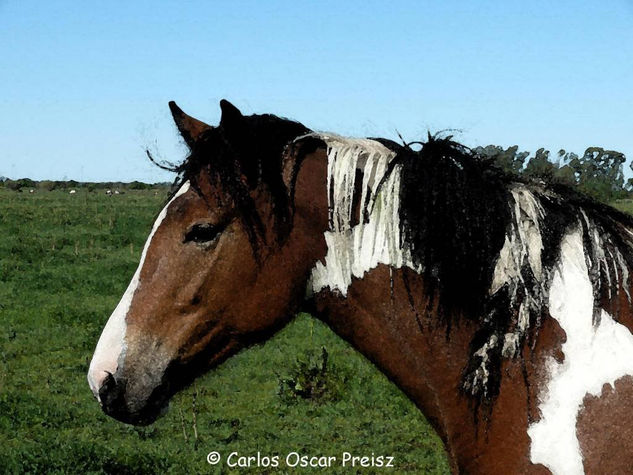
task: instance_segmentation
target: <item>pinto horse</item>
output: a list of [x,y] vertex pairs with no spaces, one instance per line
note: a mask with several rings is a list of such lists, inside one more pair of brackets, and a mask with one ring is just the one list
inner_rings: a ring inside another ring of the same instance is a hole
[[312,132],[299,123],[271,115],[244,116],[229,102],[221,101],[221,123],[215,128],[186,115],[172,102],[169,107],[191,154],[176,170],[175,192],[156,220],[144,248],[138,269],[100,336],[87,376],[92,390],[106,414],[129,424],[152,424],[172,395],[199,376],[249,345],[269,338],[301,310],[308,310],[368,358],[414,401],[442,437],[454,473],[624,473],[633,467],[633,324],[629,276],[633,263],[633,218],[560,185],[528,182],[509,176],[451,139],[431,136],[418,150],[383,139],[354,139]]

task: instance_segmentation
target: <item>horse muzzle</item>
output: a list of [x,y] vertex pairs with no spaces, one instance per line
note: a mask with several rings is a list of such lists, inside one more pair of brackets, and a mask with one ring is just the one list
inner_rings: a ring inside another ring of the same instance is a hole
[[99,402],[104,413],[111,417],[125,423],[135,425],[149,425],[166,412],[171,393],[164,383],[149,391],[132,391],[126,379],[119,378],[115,375],[108,373],[96,391],[93,388],[93,393]]

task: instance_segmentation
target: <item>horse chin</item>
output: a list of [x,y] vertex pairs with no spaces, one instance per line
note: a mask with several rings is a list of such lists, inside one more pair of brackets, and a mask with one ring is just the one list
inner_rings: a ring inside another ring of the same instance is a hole
[[164,399],[166,400],[153,402],[148,405],[138,412],[132,412],[125,409],[117,410],[111,410],[102,405],[102,408],[105,414],[121,422],[136,426],[146,426],[153,423],[168,412],[169,408],[169,398]]
[[169,404],[168,402],[164,405],[157,409],[153,409],[150,411],[143,411],[139,413],[118,412],[118,413],[105,413],[109,416],[121,422],[135,426],[145,426],[153,424],[158,419],[168,412]]

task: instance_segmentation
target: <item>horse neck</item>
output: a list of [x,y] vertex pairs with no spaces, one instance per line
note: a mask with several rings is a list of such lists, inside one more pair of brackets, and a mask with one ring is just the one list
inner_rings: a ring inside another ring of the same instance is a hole
[[[506,473],[523,473],[534,468],[529,461],[529,439],[527,432],[530,415],[535,412],[536,387],[528,383],[538,375],[541,358],[536,356],[527,367],[515,360],[505,363],[503,368],[504,376],[500,393],[492,408],[495,415],[488,418],[484,408],[477,408],[473,400],[462,392],[462,374],[470,355],[470,343],[475,332],[474,325],[464,321],[448,330],[446,324],[438,322],[436,308],[426,299],[421,276],[407,268],[394,269],[385,265],[379,265],[360,279],[354,279],[343,297],[340,291],[323,290],[315,295],[313,301],[315,314],[377,366],[384,373],[420,408],[443,441],[454,472],[479,473],[490,473],[503,467]],[[541,347],[556,339],[555,330],[544,325],[534,355],[541,354]]]
[[[435,309],[426,298],[423,279],[407,251],[400,248],[398,191],[400,184],[400,170],[397,165],[391,174],[385,175],[394,154],[377,142],[326,137],[327,153],[323,149],[305,158],[297,179],[297,196],[298,216],[306,214],[306,222],[317,223],[311,230],[322,229],[322,242],[314,246],[320,256],[308,281],[309,309],[370,360],[413,400],[429,420],[443,440],[455,472],[490,473],[492,468],[505,467],[509,473],[524,473],[529,465],[528,401],[537,399],[525,383],[525,368],[512,361],[504,365],[505,377],[494,410],[499,412],[488,422],[473,406],[474,401],[462,393],[462,375],[471,355],[470,345],[476,330],[473,323],[464,318],[447,333],[447,326],[437,320]],[[367,213],[360,212],[368,202]],[[317,211],[310,215],[304,210]]]
[[[592,376],[585,378],[587,395],[601,396],[594,383],[614,383],[619,388],[616,394],[590,401],[563,401],[580,412],[565,420],[561,430],[551,431],[558,420],[542,416],[542,400],[549,392],[553,371],[579,355],[564,353],[563,345],[569,337],[565,318],[579,297],[574,278],[565,286],[567,272],[577,273],[577,264],[587,261],[613,270],[616,285],[620,274],[627,286],[630,273],[622,258],[615,248],[616,263],[605,261],[603,240],[591,234],[597,245],[587,248],[586,229],[580,226],[575,230],[566,216],[568,208],[552,209],[555,223],[563,223],[565,232],[548,246],[561,250],[560,262],[550,272],[560,276],[553,307],[564,314],[544,318],[525,341],[495,369],[495,395],[483,394],[484,408],[465,389],[465,370],[488,381],[488,365],[472,368],[473,356],[487,362],[486,344],[477,349],[471,346],[480,330],[472,318],[438,318],[434,302],[428,302],[423,275],[407,249],[400,248],[399,199],[400,167],[391,152],[376,142],[323,137],[328,146],[307,158],[297,181],[297,203],[303,203],[307,234],[321,238],[311,246],[317,259],[307,283],[309,308],[378,367],[418,405],[442,438],[455,472],[478,473],[546,473],[540,462],[561,468],[559,460],[571,460],[574,470],[583,463],[589,471],[607,460],[616,468],[629,467],[633,460],[623,456],[616,437],[594,436],[608,426],[620,426],[614,433],[623,434],[633,425],[633,416],[626,411],[633,390],[632,365],[621,366],[613,377],[609,364],[593,366]],[[618,361],[631,361],[633,322],[629,288],[602,302],[609,312],[616,311],[618,327],[609,315],[603,317],[619,333],[606,344],[600,339],[601,348],[581,348],[583,355],[610,354],[614,344],[628,356]],[[525,187],[519,186],[511,191],[516,209],[536,223],[530,212],[545,213]],[[527,259],[536,276],[540,267],[534,268],[530,259],[534,243],[541,245],[539,228],[529,229],[529,243],[519,248],[519,261]],[[596,330],[591,303],[573,321],[582,320],[583,328],[592,336]],[[589,301],[596,297],[589,275],[605,275],[593,268],[582,271]],[[553,434],[564,435],[562,442],[543,435],[543,426]],[[546,292],[534,296],[541,305],[549,305]],[[556,397],[568,398],[569,392],[558,387]],[[591,221],[581,209],[581,215],[592,233]],[[512,276],[495,270],[495,278]],[[507,282],[493,281],[495,290]],[[529,433],[536,436],[533,449]],[[614,244],[606,237],[607,249]],[[460,322],[447,327],[446,321]],[[531,451],[537,454],[532,465]],[[524,227],[525,220],[516,220]]]

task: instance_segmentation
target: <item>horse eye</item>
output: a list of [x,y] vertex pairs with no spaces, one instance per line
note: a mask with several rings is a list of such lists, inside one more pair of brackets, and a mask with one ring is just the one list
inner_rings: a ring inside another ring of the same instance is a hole
[[183,242],[207,243],[214,240],[218,236],[222,229],[222,226],[209,224],[209,223],[194,224],[186,233]]

